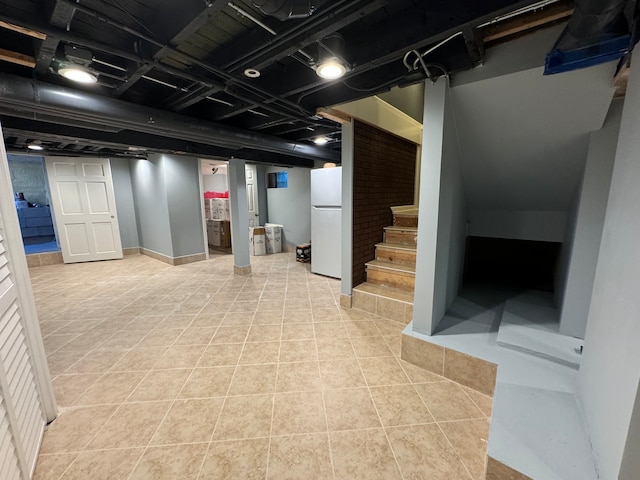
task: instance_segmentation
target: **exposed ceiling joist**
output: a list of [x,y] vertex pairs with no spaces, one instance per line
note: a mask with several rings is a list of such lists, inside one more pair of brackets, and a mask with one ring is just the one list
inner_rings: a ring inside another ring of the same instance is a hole
[[44,40],[47,38],[47,35],[41,32],[26,28],[6,22],[0,20],[0,28],[4,28],[4,29],[20,33],[37,39]]
[[0,60],[32,68],[36,67],[36,62],[33,57],[16,52],[11,51],[0,48]]

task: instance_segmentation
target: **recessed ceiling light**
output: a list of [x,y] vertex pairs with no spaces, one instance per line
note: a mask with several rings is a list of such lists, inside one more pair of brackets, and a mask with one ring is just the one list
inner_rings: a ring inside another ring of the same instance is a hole
[[261,73],[259,70],[251,68],[248,68],[244,70],[244,75],[247,77],[252,78],[256,78],[260,77]]
[[76,82],[88,84],[92,84],[97,82],[97,76],[93,74],[87,70],[79,67],[69,66],[71,67],[63,67],[58,70],[58,73],[66,78]]
[[313,142],[317,145],[324,145],[328,143],[328,139],[325,137],[318,137],[313,140]]
[[45,149],[44,148],[41,144],[37,143],[34,142],[27,145],[27,148],[31,150],[37,151],[41,151]]
[[316,71],[317,75],[325,79],[336,79],[341,77],[345,74],[347,70],[346,66],[335,58],[331,58],[323,62],[317,66]]

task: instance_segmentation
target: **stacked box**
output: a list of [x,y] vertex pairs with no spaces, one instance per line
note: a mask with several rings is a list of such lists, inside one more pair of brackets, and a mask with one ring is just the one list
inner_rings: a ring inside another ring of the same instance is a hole
[[211,246],[227,248],[231,247],[230,222],[221,220],[207,220],[207,228],[208,242]]
[[266,254],[279,253],[282,251],[282,225],[266,223],[265,225],[266,239]]
[[223,199],[216,198],[212,199],[205,199],[205,220],[219,220],[230,221],[230,214],[229,199]]
[[249,232],[250,254],[255,256],[266,255],[266,233],[264,227],[250,227]]

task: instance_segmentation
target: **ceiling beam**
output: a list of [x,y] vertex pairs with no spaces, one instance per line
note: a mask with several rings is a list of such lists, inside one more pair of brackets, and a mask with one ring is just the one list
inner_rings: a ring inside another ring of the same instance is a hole
[[[176,47],[192,36],[213,17],[219,14],[222,9],[227,5],[227,0],[214,0],[207,3],[207,6],[198,13],[189,21],[177,30],[169,42],[172,46]],[[112,95],[116,97],[120,96],[135,84],[144,75],[149,72],[150,68],[146,65],[138,65],[129,73],[127,81],[115,90]],[[153,60],[157,62],[171,53],[171,48],[165,46],[158,49],[153,55]],[[181,3],[176,4],[181,8]]]
[[[60,40],[57,36],[47,35],[40,46],[37,56],[35,71],[39,75],[47,72],[51,63],[55,56]],[[73,7],[65,3],[54,0],[51,7],[50,14],[48,18],[48,22],[51,26],[63,29],[67,28],[73,18],[75,11]]]
[[3,21],[0,21],[0,28],[2,28],[16,32],[35,38],[42,40],[44,40],[48,37],[44,33],[29,29]]
[[36,62],[34,58],[30,56],[7,50],[0,48],[0,60],[32,68],[36,67]]
[[574,12],[573,2],[565,1],[552,4],[537,10],[522,14],[500,22],[497,22],[482,28],[481,34],[484,42],[492,42],[507,37],[560,20],[570,17]]

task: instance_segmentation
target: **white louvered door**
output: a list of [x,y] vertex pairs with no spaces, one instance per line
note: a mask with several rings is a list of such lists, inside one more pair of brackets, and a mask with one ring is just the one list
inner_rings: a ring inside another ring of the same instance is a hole
[[[36,382],[34,370],[21,315],[16,286],[11,270],[4,236],[3,219],[0,215],[0,395],[2,399],[2,430],[5,436],[0,436],[1,451],[0,478],[5,479],[29,478],[36,460],[46,421]],[[15,467],[19,468],[17,477]]]

